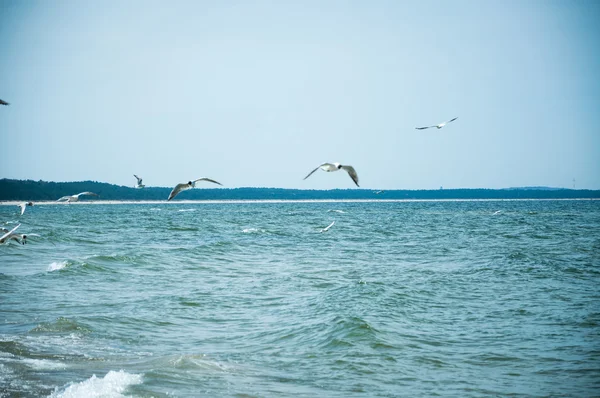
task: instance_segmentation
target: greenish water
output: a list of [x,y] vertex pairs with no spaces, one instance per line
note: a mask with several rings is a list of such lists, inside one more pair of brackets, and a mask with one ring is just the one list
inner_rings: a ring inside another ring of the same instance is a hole
[[[223,397],[474,396],[593,396],[600,392],[600,201],[561,201],[283,202],[35,205],[20,216],[17,206],[0,206],[0,219],[8,227],[21,223],[18,232],[31,234],[26,245],[0,244],[0,397],[55,396]],[[335,221],[328,233],[318,231]]]

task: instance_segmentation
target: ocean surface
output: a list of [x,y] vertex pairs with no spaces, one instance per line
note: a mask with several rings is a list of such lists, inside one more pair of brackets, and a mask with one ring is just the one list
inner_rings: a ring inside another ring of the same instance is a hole
[[[36,204],[20,216],[17,205],[0,205],[0,222],[8,229],[21,222],[18,232],[30,234],[26,245],[0,244],[0,397],[261,397],[600,396],[600,200],[499,200],[495,201],[427,201],[197,202]],[[328,232],[319,232],[333,222]]]

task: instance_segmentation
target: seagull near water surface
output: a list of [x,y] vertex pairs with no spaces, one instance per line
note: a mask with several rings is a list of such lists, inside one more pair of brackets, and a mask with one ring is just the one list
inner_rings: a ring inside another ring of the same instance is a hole
[[135,188],[140,189],[145,187],[142,182],[142,178],[141,178],[134,174],[134,176],[137,180],[137,184],[136,184]]
[[345,170],[349,175],[358,188],[359,186],[359,181],[358,176],[355,170],[352,166],[348,165],[342,165],[337,162],[333,163],[324,163],[319,166],[310,172],[304,179],[305,181],[309,177],[315,172],[319,169],[321,169],[327,172],[332,172],[337,171],[341,169]]
[[320,233],[327,232],[335,223],[335,222],[334,220],[331,224],[326,227],[322,229],[321,229]]
[[15,231],[19,228],[21,224],[18,224],[11,230],[10,231],[6,229],[2,228],[1,231],[6,233],[0,237],[0,244],[3,244],[10,241],[10,240],[14,240],[24,245],[26,241],[27,236],[24,234],[20,235],[15,233]]
[[416,127],[416,129],[421,130],[427,129],[436,127],[434,128],[440,129],[446,125],[447,124],[459,118],[457,117],[454,118],[450,120],[436,125],[430,126],[420,127]]
[[98,194],[92,192],[86,191],[87,192],[82,192],[78,194],[69,196],[63,196],[56,201],[60,202],[64,201],[68,203],[72,202],[76,202],[79,201],[79,197],[83,195],[99,196],[98,195]]
[[33,206],[33,203],[31,202],[24,202],[17,205],[21,208],[21,213],[19,214],[23,215],[27,206]]
[[194,180],[187,183],[181,183],[176,185],[170,193],[168,198],[167,201],[169,201],[179,194],[182,191],[190,189],[195,188],[196,183],[200,181],[206,181],[214,183],[219,185],[223,185],[222,184],[212,179],[203,177],[205,178],[203,178],[198,179]]

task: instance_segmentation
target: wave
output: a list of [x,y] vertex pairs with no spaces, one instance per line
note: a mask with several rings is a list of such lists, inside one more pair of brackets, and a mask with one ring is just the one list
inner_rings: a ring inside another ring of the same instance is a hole
[[70,333],[74,332],[81,333],[87,333],[91,332],[91,329],[84,325],[80,323],[67,318],[59,317],[53,322],[45,322],[38,325],[29,331],[32,333]]
[[117,372],[111,370],[102,378],[98,378],[95,374],[85,381],[77,383],[72,383],[62,391],[55,391],[48,397],[53,398],[88,397],[124,397],[123,392],[129,387],[133,385],[141,384],[143,380],[142,375],[128,373],[122,370]]

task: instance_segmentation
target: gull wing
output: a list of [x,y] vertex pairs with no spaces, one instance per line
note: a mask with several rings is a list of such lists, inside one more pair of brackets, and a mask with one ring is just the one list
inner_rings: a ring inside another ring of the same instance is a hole
[[324,166],[328,166],[335,167],[333,164],[329,163],[323,163],[310,172],[305,178],[304,176],[304,180],[308,178],[309,177],[320,168]]
[[429,128],[436,127],[438,126],[427,126],[423,127],[416,127],[416,129],[421,130],[427,129]]
[[457,119],[459,118],[457,117],[454,118],[446,122],[447,123],[449,123],[456,120]]
[[26,203],[22,203],[18,205],[21,209],[21,215],[23,215],[25,211],[26,207]]
[[0,99],[0,104],[5,105],[9,105],[9,103],[4,101]]
[[7,238],[17,229],[19,228],[21,224],[17,224],[13,229],[8,232],[7,232],[1,237],[0,238],[0,243],[4,243]]
[[352,179],[356,185],[358,188],[359,186],[359,181],[358,176],[355,170],[352,166],[342,166],[341,168],[348,172],[349,175]]
[[89,195],[98,196],[98,194],[92,192],[86,191],[87,192],[82,192],[76,195],[73,195],[78,197],[80,196],[83,195]]
[[214,183],[222,186],[222,184],[212,179],[204,177],[205,178],[200,178],[193,181],[192,183],[192,187],[194,187],[197,182],[202,181],[206,181]]
[[175,186],[169,195],[167,201],[169,201],[179,194],[181,191],[192,188],[186,183],[180,183]]
[[70,196],[64,196],[58,199],[56,200],[58,201],[69,200]]
[[335,221],[332,222],[332,223],[320,231],[323,232],[327,232],[335,223]]
[[142,178],[141,178],[134,174],[134,176],[137,180],[138,181],[138,185],[141,185],[142,183]]

